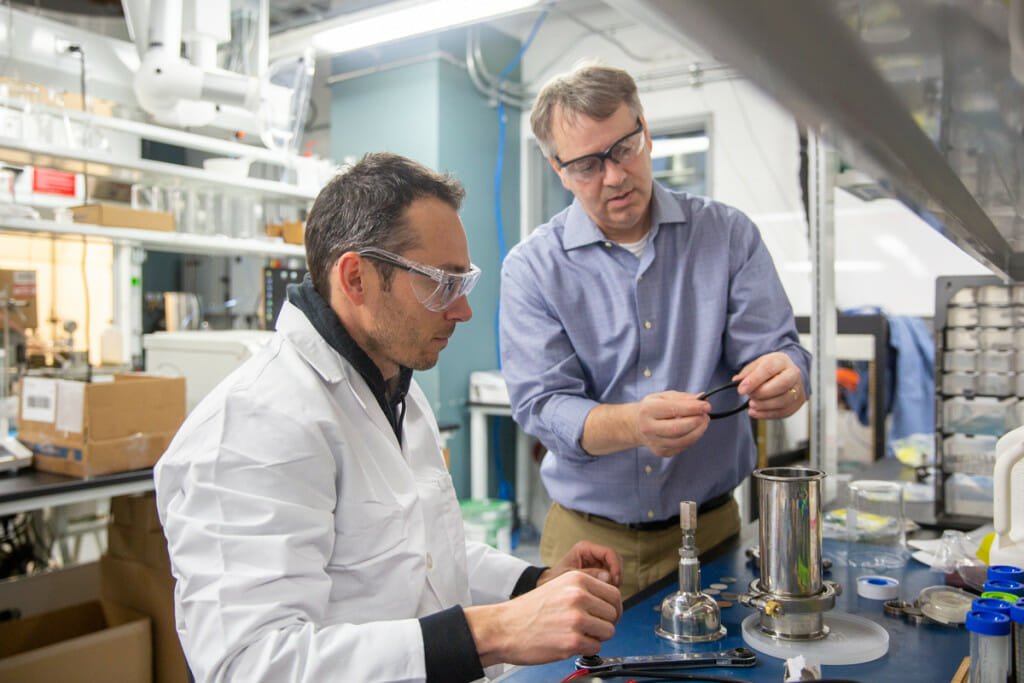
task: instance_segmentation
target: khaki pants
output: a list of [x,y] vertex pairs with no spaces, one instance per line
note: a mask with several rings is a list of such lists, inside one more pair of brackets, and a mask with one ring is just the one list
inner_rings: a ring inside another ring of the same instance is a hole
[[[623,565],[622,596],[625,599],[677,570],[679,561],[678,550],[681,544],[681,531],[677,525],[663,530],[649,531],[631,530],[613,521],[587,516],[553,503],[547,515],[540,543],[541,561],[550,566],[556,564],[579,540],[586,540],[615,549],[621,557]],[[739,508],[734,498],[724,504],[698,516],[696,542],[700,553],[706,551],[740,531]]]

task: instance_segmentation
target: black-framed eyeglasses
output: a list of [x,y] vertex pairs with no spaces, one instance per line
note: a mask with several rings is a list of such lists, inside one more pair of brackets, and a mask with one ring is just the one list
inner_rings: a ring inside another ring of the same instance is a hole
[[389,251],[373,247],[369,247],[356,251],[359,255],[379,260],[423,277],[426,281],[410,277],[410,283],[417,298],[427,309],[437,312],[444,311],[460,298],[469,294],[479,280],[482,271],[476,266],[470,263],[470,270],[462,273],[455,273],[411,260]]
[[582,181],[589,181],[600,175],[604,168],[604,160],[610,160],[620,165],[629,163],[638,157],[643,147],[644,141],[642,121],[638,115],[636,119],[637,128],[614,143],[603,153],[595,153],[584,155],[568,161],[562,162],[557,155],[553,157],[560,169],[565,171],[573,178]]
[[[728,407],[734,405],[734,402],[715,401],[712,405],[712,411],[707,415],[712,419],[717,419],[731,416],[745,410],[749,407],[749,399],[737,407]],[[697,396],[697,400],[707,400],[711,396],[730,389],[735,389],[739,385],[741,380],[736,380],[704,392]],[[725,405],[714,405],[717,403],[722,403]]]

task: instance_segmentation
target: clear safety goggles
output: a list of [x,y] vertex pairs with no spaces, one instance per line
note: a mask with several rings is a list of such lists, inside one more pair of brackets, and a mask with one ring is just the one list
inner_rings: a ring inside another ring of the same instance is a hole
[[641,120],[637,117],[637,128],[614,143],[604,152],[584,155],[563,163],[555,154],[554,159],[561,169],[566,171],[570,176],[580,181],[589,181],[594,179],[603,172],[605,160],[610,160],[620,165],[628,164],[638,157],[645,143],[644,129]]
[[409,278],[415,296],[427,309],[437,312],[444,311],[460,298],[469,294],[479,280],[482,271],[471,263],[469,272],[455,273],[407,259],[399,255],[382,249],[370,247],[357,251],[359,255],[385,262],[419,276]]

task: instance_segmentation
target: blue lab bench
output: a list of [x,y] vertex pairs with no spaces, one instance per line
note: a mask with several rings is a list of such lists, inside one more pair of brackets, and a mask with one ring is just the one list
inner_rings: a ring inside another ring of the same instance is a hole
[[[863,598],[857,595],[856,577],[866,573],[846,566],[842,560],[843,543],[824,539],[822,549],[824,557],[833,560],[833,567],[822,577],[842,585],[842,595],[837,598],[835,610],[869,619],[885,628],[889,636],[889,653],[876,660],[860,664],[824,666],[822,678],[849,679],[873,683],[895,682],[906,683],[921,681],[940,682],[950,681],[969,652],[969,637],[964,627],[952,627],[929,623],[913,625],[902,618],[885,614],[882,601]],[[607,656],[656,655],[682,651],[715,651],[749,646],[743,641],[741,623],[755,611],[736,602],[730,607],[721,609],[722,623],[727,629],[726,637],[711,643],[675,645],[655,635],[661,600],[678,589],[678,576],[672,575],[628,600],[614,637],[603,645],[600,655]],[[703,589],[725,577],[737,578],[726,591],[742,593],[759,573],[757,565],[747,559],[746,550],[757,545],[757,522],[744,529],[743,533],[702,557],[701,584]],[[751,668],[700,668],[679,670],[690,674],[699,672],[741,680],[777,682],[783,680],[783,660],[754,650],[759,661]],[[903,570],[886,574],[900,581],[900,599],[912,602],[923,587],[944,584],[944,575],[912,559]],[[556,683],[575,670],[573,659],[546,665],[515,668],[496,679],[504,683]],[[650,679],[634,675],[639,682]]]

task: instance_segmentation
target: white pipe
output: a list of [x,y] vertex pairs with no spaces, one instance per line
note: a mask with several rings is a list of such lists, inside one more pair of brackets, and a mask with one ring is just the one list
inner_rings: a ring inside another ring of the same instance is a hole
[[216,68],[216,38],[204,35],[192,41],[194,64],[180,58],[183,0],[154,0],[151,6],[148,48],[136,73],[134,87],[139,104],[159,122],[179,126],[201,126],[209,124],[216,117],[216,104],[233,105],[251,109],[257,108],[260,103],[260,84],[259,79]]
[[151,49],[155,47],[162,46],[175,54],[180,54],[183,4],[181,0],[151,0],[149,16],[147,48]]

